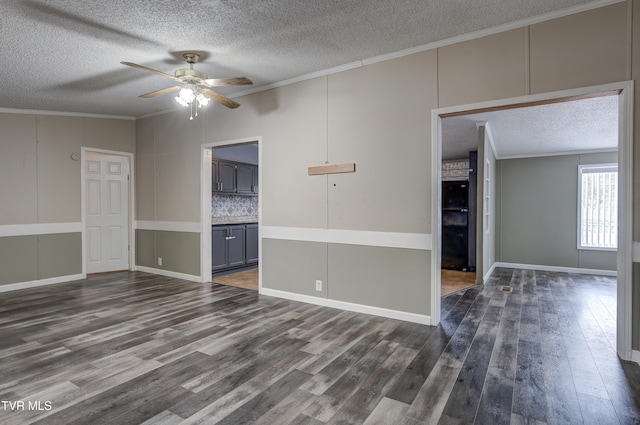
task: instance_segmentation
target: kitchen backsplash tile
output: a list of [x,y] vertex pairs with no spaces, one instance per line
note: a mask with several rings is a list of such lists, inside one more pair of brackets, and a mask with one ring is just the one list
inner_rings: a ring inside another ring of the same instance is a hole
[[229,217],[252,216],[258,216],[258,197],[252,196],[226,195],[214,194],[211,199],[212,217]]
[[442,181],[468,180],[469,176],[469,164],[468,160],[451,160],[447,161],[442,161]]

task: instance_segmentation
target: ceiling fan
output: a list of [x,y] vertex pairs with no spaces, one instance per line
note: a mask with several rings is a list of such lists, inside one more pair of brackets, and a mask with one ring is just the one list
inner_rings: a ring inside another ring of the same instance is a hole
[[206,73],[194,69],[194,64],[198,62],[200,55],[196,53],[188,52],[182,55],[188,64],[190,68],[178,69],[174,76],[134,63],[122,61],[121,64],[149,72],[171,80],[179,84],[173,87],[165,88],[138,96],[141,98],[150,98],[174,92],[179,90],[179,95],[175,98],[178,103],[185,107],[194,106],[194,101],[197,102],[197,107],[204,106],[212,99],[229,108],[238,108],[240,104],[212,90],[212,87],[253,85],[251,80],[244,77],[209,79]]

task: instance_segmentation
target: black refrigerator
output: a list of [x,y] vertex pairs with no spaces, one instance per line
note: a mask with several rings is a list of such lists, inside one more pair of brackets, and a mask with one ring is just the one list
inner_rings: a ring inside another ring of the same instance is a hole
[[469,263],[469,181],[442,181],[442,243],[441,268],[446,269],[468,271]]

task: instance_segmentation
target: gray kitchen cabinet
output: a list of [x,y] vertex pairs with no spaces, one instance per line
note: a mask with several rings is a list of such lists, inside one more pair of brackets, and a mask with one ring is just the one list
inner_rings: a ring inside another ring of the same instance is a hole
[[258,227],[257,223],[252,223],[248,224],[216,225],[212,226],[212,272],[217,272],[249,265],[257,264],[258,260]]
[[240,194],[257,194],[258,190],[258,168],[256,165],[248,164],[236,163],[236,192]]
[[227,258],[228,262],[228,267],[236,267],[245,265],[245,225],[234,225],[228,226],[229,232],[227,250],[228,254]]
[[217,174],[218,174],[219,192],[224,193],[236,193],[236,172],[235,170],[236,164],[232,162],[226,161],[218,161]]
[[246,241],[246,264],[258,264],[258,246],[259,242],[258,227],[258,223],[252,224],[247,224],[245,233]]
[[228,239],[227,241],[228,231],[227,226],[212,226],[212,272],[223,270],[228,268],[228,255],[227,251]]
[[212,183],[211,187],[212,189],[212,193],[216,193],[218,192],[220,187],[218,177],[218,172],[219,164],[217,160],[212,160],[211,169],[211,179]]
[[256,165],[214,159],[212,162],[212,193],[236,194],[245,195],[258,195],[258,166]]

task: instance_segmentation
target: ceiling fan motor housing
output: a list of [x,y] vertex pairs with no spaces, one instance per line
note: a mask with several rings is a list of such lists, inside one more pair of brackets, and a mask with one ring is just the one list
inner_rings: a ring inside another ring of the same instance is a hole
[[205,80],[209,77],[205,73],[198,71],[194,69],[178,69],[175,73],[175,77],[176,77],[182,80]]

